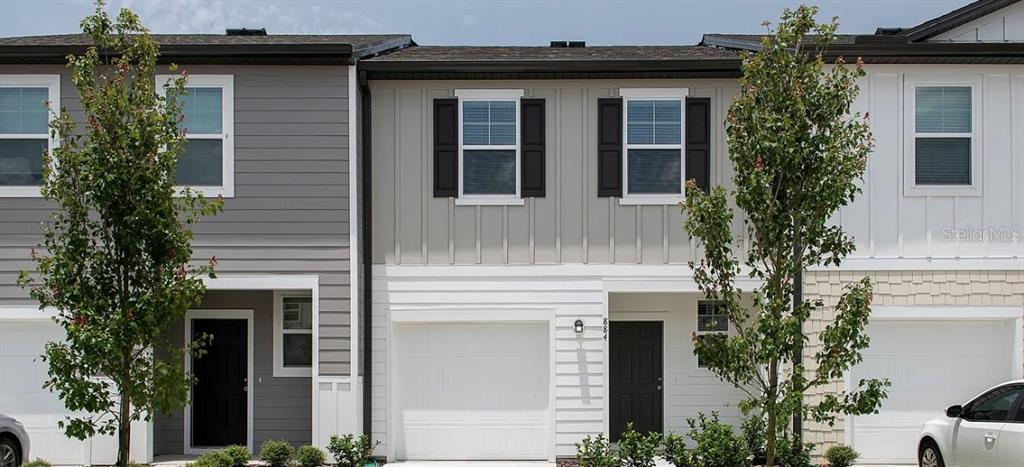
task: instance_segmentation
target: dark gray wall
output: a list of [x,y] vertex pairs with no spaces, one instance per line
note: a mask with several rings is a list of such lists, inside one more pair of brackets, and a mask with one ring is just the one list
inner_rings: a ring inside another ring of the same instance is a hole
[[[273,373],[273,291],[209,291],[198,309],[251,309],[254,313],[253,424],[254,451],[267,439],[283,439],[297,446],[310,443],[312,438],[312,391],[311,378],[305,377],[274,378]],[[182,454],[184,443],[184,410],[179,410],[170,415],[159,414],[154,420],[154,455]],[[184,344],[184,321],[175,324],[168,336],[174,345]]]
[[[350,370],[349,211],[348,124],[348,87],[346,66],[181,66],[191,74],[234,74],[235,114],[235,197],[226,200],[224,212],[197,225],[194,246],[196,260],[204,263],[215,254],[220,274],[317,274],[320,278],[320,367],[322,375],[348,375]],[[32,303],[26,292],[15,285],[18,271],[35,267],[29,259],[30,248],[41,240],[40,222],[49,218],[49,204],[38,198],[0,198],[0,304]],[[61,104],[74,113],[79,122],[84,119],[76,92],[63,65],[0,66],[0,74],[61,74]]]

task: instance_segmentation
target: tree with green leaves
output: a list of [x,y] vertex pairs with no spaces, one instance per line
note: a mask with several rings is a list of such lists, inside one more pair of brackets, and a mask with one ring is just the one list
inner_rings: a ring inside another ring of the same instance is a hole
[[[860,360],[870,341],[864,330],[869,318],[872,289],[868,277],[848,285],[834,309],[835,319],[820,333],[820,346],[811,357],[816,365],[808,371],[801,356],[807,340],[803,330],[813,311],[824,306],[822,300],[800,301],[799,287],[802,270],[815,265],[837,266],[856,247],[840,226],[829,224],[829,218],[858,195],[868,156],[873,146],[867,116],[850,112],[858,92],[857,79],[865,75],[860,59],[852,68],[841,59],[827,67],[823,54],[833,39],[838,22],[816,23],[817,8],[804,6],[784,11],[779,24],[763,39],[761,50],[743,56],[740,93],[729,108],[726,125],[730,161],[734,168],[734,190],[717,187],[706,194],[690,182],[687,189],[685,229],[703,246],[704,258],[691,265],[698,288],[726,312],[734,330],[731,335],[709,334],[694,337],[696,355],[721,379],[736,386],[747,394],[740,408],[766,418],[767,466],[774,466],[779,440],[786,435],[789,418],[798,415],[831,425],[838,414],[865,414],[875,412],[887,394],[888,380],[855,381],[852,391],[828,394],[812,404],[802,397],[810,390],[833,383]],[[741,212],[748,244],[742,256],[733,243],[733,211],[729,198]],[[740,290],[736,281],[744,275],[760,284],[752,290]]]
[[185,404],[193,378],[181,368],[185,354],[201,355],[204,341],[177,348],[165,339],[164,333],[200,301],[205,291],[202,276],[213,276],[214,257],[207,264],[191,265],[191,224],[220,210],[222,201],[175,188],[176,163],[185,145],[182,110],[177,98],[185,93],[186,77],[182,73],[158,90],[155,75],[159,47],[134,13],[123,8],[115,19],[108,16],[99,0],[94,13],[82,20],[82,30],[94,42],[82,56],[68,56],[71,80],[79,92],[86,128],[79,130],[71,112],[48,103],[55,114],[49,130],[60,143],[46,154],[42,195],[56,206],[50,220],[44,224],[44,242],[31,253],[37,269],[33,274],[23,270],[18,281],[44,309],[56,310],[54,321],[66,331],[66,340],[46,343],[44,359],[50,364],[45,387],[56,392],[71,414],[60,423],[67,436],[83,440],[98,434],[118,436],[118,466],[130,465],[130,423],[151,418],[156,410],[167,413]]

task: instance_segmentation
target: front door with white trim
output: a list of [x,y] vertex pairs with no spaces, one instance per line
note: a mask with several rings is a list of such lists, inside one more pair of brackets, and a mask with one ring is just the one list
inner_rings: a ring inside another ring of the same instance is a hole
[[248,325],[246,319],[193,319],[191,327],[193,342],[207,336],[211,339],[206,346],[205,354],[200,357],[192,357],[192,372],[196,379],[192,392],[191,420],[192,424],[191,443],[192,448],[221,447],[231,445],[246,445],[248,429]]

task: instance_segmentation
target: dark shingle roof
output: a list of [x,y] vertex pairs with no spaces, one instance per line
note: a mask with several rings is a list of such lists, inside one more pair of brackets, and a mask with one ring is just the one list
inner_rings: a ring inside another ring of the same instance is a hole
[[733,51],[703,46],[597,46],[575,47],[515,46],[416,46],[397,51],[374,58],[367,62],[417,62],[421,61],[440,62],[583,62],[608,61],[704,60],[726,60],[735,59],[739,56]]
[[[172,60],[182,63],[341,63],[350,62],[352,58],[359,58],[390,50],[406,47],[413,44],[410,35],[392,34],[345,35],[315,35],[271,34],[263,36],[253,35],[198,34],[152,34],[153,38],[160,44],[162,60]],[[63,63],[66,55],[72,53],[80,53],[93,42],[83,34],[52,35],[13,37],[0,37],[0,63]]]
[[[743,45],[752,48],[759,48],[762,40],[767,35],[761,34],[705,34],[701,44],[718,46],[722,44],[733,43],[738,46]],[[832,43],[834,45],[851,45],[855,43],[856,39],[861,34],[836,34]],[[812,42],[816,36],[806,36],[806,39]]]

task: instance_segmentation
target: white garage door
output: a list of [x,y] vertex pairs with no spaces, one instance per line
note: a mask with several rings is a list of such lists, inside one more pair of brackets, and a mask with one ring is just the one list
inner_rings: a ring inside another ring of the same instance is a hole
[[862,363],[853,369],[851,381],[854,385],[862,378],[889,378],[892,383],[888,398],[877,415],[855,417],[853,423],[853,445],[861,454],[861,463],[876,464],[915,464],[919,431],[924,423],[940,414],[948,406],[961,403],[990,387],[1011,378],[1013,339],[1013,320],[875,320],[868,327],[871,343]]
[[552,440],[549,430],[549,337],[548,324],[397,324],[393,337],[393,346],[396,456],[400,459],[431,460],[499,460],[546,459]]

